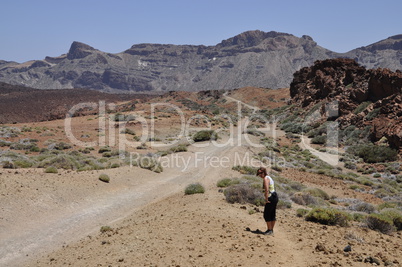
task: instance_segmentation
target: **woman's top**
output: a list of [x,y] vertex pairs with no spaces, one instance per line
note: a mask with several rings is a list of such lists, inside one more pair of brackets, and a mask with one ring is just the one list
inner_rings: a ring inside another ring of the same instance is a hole
[[274,181],[271,177],[267,175],[266,177],[269,181],[269,187],[268,189],[270,193],[271,193],[275,192]]

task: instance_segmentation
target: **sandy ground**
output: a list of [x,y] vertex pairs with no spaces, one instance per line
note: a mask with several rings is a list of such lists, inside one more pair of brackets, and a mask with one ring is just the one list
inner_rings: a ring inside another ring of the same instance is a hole
[[[1,203],[0,228],[0,266],[267,266],[369,266],[364,261],[377,262],[381,265],[402,266],[402,236],[400,232],[389,236],[360,227],[357,223],[349,227],[326,226],[309,222],[296,216],[298,206],[294,204],[292,208],[278,211],[278,218],[274,236],[265,236],[252,232],[258,229],[265,231],[266,226],[262,218],[262,210],[249,205],[229,204],[216,186],[216,182],[223,178],[241,177],[230,168],[249,156],[251,151],[258,152],[245,137],[240,129],[234,137],[233,145],[225,144],[227,136],[220,140],[221,146],[204,143],[200,146],[190,146],[189,151],[170,155],[163,172],[159,174],[135,167],[124,167],[102,171],[78,172],[65,171],[58,174],[44,174],[42,169],[0,170],[0,199]],[[369,195],[356,193],[345,183],[339,180],[335,182],[328,177],[286,169],[282,175],[290,179],[325,189],[330,195],[348,196],[376,203]],[[184,195],[184,188],[192,182],[200,182],[207,188],[204,194]],[[99,173],[107,173],[111,178],[111,182],[107,184],[98,180]],[[101,226],[111,226],[111,231],[100,233]],[[353,249],[349,252],[343,252],[348,244]]]

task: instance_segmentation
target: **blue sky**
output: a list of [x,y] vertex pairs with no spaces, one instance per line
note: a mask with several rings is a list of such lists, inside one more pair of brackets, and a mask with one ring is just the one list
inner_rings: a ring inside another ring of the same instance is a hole
[[2,0],[0,4],[0,60],[23,62],[34,59],[43,59],[47,56],[57,56],[67,53],[72,41],[80,41],[103,51],[113,53],[121,52],[129,48],[134,44],[145,43],[213,45],[248,30],[276,31],[289,33],[299,37],[309,35],[321,46],[336,52],[344,52],[379,41],[393,35],[402,34],[402,1],[398,0],[373,1],[369,0],[340,0],[334,1],[320,0],[283,0],[277,1],[265,0],[205,0],[201,1],[181,0],[111,0]]

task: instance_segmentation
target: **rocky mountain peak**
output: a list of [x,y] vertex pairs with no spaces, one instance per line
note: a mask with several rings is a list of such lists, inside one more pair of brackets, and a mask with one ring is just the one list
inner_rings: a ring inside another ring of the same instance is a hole
[[80,42],[74,41],[71,46],[67,55],[67,58],[71,60],[76,59],[84,58],[92,53],[92,51],[94,51],[96,50],[92,47],[86,44]]
[[261,42],[268,38],[273,38],[281,36],[291,36],[290,34],[275,32],[276,31],[264,32],[259,30],[255,30],[253,31],[247,31],[233,37],[226,40],[223,40],[219,45],[223,47],[233,46],[244,47],[250,47],[259,45]]
[[372,52],[380,50],[393,50],[402,51],[402,34],[398,35],[392,36],[384,40],[383,40],[362,48],[362,49]]

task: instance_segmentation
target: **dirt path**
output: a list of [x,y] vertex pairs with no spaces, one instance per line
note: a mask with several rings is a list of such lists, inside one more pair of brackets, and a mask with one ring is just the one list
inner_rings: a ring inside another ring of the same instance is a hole
[[253,110],[253,114],[254,113],[259,110],[260,110],[260,108],[255,106],[250,105],[239,100],[232,97],[228,96],[228,92],[225,92],[223,95],[223,96],[227,101],[231,102],[235,102],[240,103],[240,104],[245,106],[250,109]]
[[301,140],[300,144],[299,144],[302,149],[306,149],[310,151],[311,153],[319,158],[325,162],[333,166],[337,166],[341,165],[341,161],[340,163],[339,158],[338,150],[334,148],[334,153],[332,154],[326,152],[322,152],[317,150],[311,146],[311,141],[307,136],[301,135]]

